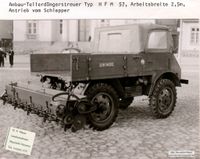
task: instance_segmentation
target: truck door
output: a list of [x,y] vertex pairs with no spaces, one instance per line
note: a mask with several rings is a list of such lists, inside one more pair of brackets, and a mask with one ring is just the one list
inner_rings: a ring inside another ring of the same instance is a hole
[[127,71],[129,76],[139,76],[143,74],[142,67],[143,69],[143,54],[145,53],[138,53],[136,54],[131,54],[127,56]]
[[144,61],[143,71],[143,75],[151,75],[153,72],[158,71],[166,71],[170,69],[170,61],[172,54],[172,45],[169,43],[171,42],[170,35],[167,29],[155,29],[150,31],[147,39],[146,48],[142,58]]

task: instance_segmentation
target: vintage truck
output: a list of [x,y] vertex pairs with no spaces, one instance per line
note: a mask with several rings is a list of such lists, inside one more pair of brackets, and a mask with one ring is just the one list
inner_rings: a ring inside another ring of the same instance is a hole
[[5,102],[11,103],[16,108],[21,108],[27,111],[27,114],[32,113],[37,114],[47,120],[59,122],[66,128],[72,127],[73,132],[83,127],[86,122],[89,126],[97,130],[104,130],[110,127],[116,119],[119,108],[124,109],[128,107],[136,96],[145,95],[149,97],[149,105],[153,115],[158,118],[167,118],[172,112],[176,104],[177,96],[176,87],[179,87],[183,83],[187,84],[189,80],[181,79],[181,69],[174,55],[177,51],[177,43],[169,28],[160,25],[152,24],[131,24],[133,25],[115,26],[100,28],[96,28],[93,44],[93,49],[92,53],[78,53],[30,54],[31,65],[30,67],[31,73],[40,76],[41,83],[48,83],[48,87],[39,87],[29,83],[28,84],[12,83],[6,86],[6,90],[1,99]]

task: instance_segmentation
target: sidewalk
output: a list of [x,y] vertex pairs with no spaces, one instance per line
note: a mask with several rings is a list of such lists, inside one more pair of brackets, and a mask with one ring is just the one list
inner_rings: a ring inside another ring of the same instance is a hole
[[10,67],[9,61],[9,57],[7,55],[7,58],[5,60],[5,67],[4,67],[0,69],[15,70],[30,70],[30,55],[15,55],[14,58],[14,63],[13,67]]
[[182,57],[180,62],[179,62],[182,69],[182,72],[199,72],[199,68],[200,70],[199,66],[200,62],[198,57]]

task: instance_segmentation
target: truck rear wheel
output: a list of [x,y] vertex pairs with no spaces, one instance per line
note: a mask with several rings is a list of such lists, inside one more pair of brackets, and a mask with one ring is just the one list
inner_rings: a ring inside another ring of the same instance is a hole
[[93,112],[88,115],[89,123],[90,127],[91,127],[97,130],[104,130],[111,126],[116,119],[118,113],[118,109],[119,105],[118,96],[116,92],[113,87],[105,83],[97,83],[89,88],[86,94],[87,94],[87,97],[91,103],[97,106],[97,109]]
[[167,79],[162,79],[158,81],[154,88],[154,90],[151,96],[150,95],[150,100],[149,102],[151,110],[154,116],[158,118],[165,118],[167,117],[173,112],[176,102],[177,95],[175,86],[173,82]]

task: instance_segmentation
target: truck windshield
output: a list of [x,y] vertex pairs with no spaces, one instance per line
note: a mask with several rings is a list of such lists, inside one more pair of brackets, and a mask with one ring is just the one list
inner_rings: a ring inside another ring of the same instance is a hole
[[99,38],[98,53],[128,53],[132,52],[138,53],[140,50],[139,39],[138,32],[135,33],[135,31],[127,29],[123,29],[121,30],[103,31],[99,32]]
[[167,49],[167,32],[165,31],[152,31],[149,36],[148,47],[150,49]]

